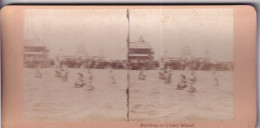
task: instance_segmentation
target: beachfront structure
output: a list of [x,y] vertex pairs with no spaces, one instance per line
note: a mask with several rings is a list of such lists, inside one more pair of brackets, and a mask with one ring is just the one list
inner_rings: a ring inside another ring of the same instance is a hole
[[129,68],[132,69],[138,69],[150,67],[149,65],[153,60],[153,53],[154,55],[152,48],[149,44],[149,43],[145,41],[141,36],[136,42],[129,42],[129,50],[128,59],[131,67]]
[[35,38],[31,40],[25,40],[24,51],[24,58],[25,66],[28,67],[35,67],[39,65],[40,63],[42,67],[43,65],[43,64],[48,58],[48,54],[49,50],[47,48],[38,38]]
[[137,40],[139,41],[133,42],[129,42],[129,55],[128,53],[129,60],[130,62],[135,61],[152,61],[153,59],[153,51],[151,47],[148,42],[147,42],[141,37]]

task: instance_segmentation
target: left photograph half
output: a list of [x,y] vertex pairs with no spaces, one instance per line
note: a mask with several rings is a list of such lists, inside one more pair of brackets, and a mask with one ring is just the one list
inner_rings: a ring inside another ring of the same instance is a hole
[[82,122],[87,121],[127,121],[128,108],[127,85],[127,58],[128,22],[126,9],[33,9],[25,9],[24,14],[24,119],[27,121],[78,121]]

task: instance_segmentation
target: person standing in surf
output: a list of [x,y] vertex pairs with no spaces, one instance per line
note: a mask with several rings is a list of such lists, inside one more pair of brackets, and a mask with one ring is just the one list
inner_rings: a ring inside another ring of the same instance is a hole
[[112,84],[116,84],[116,80],[115,77],[112,66],[109,66],[108,70],[109,74],[109,79],[110,79]]
[[217,76],[216,69],[214,67],[212,71],[213,79],[214,81],[216,86],[219,86],[219,81]]
[[85,80],[86,78],[86,89],[89,90],[93,90],[94,88],[93,84],[92,86],[93,76],[90,68],[89,70],[88,68],[87,72]]
[[177,84],[177,88],[175,89],[179,90],[182,90],[187,87],[187,79],[185,75],[183,74],[180,75],[180,80]]
[[139,74],[138,79],[143,80],[145,80],[146,76],[145,77],[144,70],[146,68],[142,67],[140,70]]
[[78,73],[77,72],[78,77],[75,83],[74,82],[74,87],[79,88],[84,87],[82,86],[86,85],[86,82],[84,76],[84,67],[82,64],[81,66]]
[[37,78],[41,78],[42,77],[41,68],[41,63],[39,63],[36,68],[35,77]]
[[166,75],[165,84],[171,84],[172,71],[170,67],[171,66],[167,66],[166,71]]
[[188,85],[187,91],[189,92],[193,92],[191,93],[196,92],[196,87],[195,89],[194,85],[197,79],[195,75],[194,70],[191,70],[189,75],[187,77],[187,87]]
[[61,72],[62,76],[62,80],[63,82],[67,82],[68,80],[68,72],[69,74],[68,66],[65,64],[63,64],[62,69],[62,74]]

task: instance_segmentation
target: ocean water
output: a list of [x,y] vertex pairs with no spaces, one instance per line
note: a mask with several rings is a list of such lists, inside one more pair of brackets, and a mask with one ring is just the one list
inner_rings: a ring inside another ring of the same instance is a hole
[[[78,78],[78,73],[80,72],[86,75],[87,71],[78,69],[69,69],[68,80],[67,82],[63,82],[60,78],[55,77],[54,68],[47,68],[41,69],[42,78],[36,78],[34,76],[36,69],[25,68],[24,73],[24,116],[26,121],[71,121],[75,122],[90,121],[176,121],[185,121],[226,120],[233,120],[233,75],[231,71],[217,71],[217,77],[219,81],[219,86],[215,85],[214,77],[210,71],[196,71],[195,73],[197,80],[194,86],[197,90],[195,93],[191,93],[184,90],[176,90],[176,85],[179,80],[179,75],[185,73],[184,71],[173,71],[171,84],[164,84],[164,82],[158,78],[158,70],[153,70],[145,71],[146,79],[144,80],[139,80],[138,77],[139,71],[129,70],[113,70],[113,75],[110,74],[108,70],[92,69],[93,80],[90,82],[94,89],[90,91],[86,87],[80,88],[74,88],[74,84]],[[126,88],[129,87],[129,97],[127,97]],[[116,83],[114,83],[110,76],[114,76]],[[129,114],[129,118],[128,120],[127,114]]]
[[35,69],[25,69],[24,94],[24,111],[25,120],[34,121],[71,121],[75,122],[90,121],[127,121],[127,95],[126,97],[127,79],[126,70],[118,70],[113,72],[116,79],[116,84],[112,84],[112,80],[108,77],[110,73],[106,70],[92,70],[93,78],[92,85],[94,89],[90,91],[85,87],[81,88],[74,88],[74,84],[78,77],[78,72],[83,72],[78,69],[69,69],[68,81],[64,82],[59,78],[55,77],[54,71],[55,70],[51,68],[49,69],[41,69],[42,78],[34,78]]
[[130,71],[130,120],[133,121],[190,121],[221,120],[233,120],[233,76],[232,71],[218,71],[216,76],[219,81],[219,85],[217,86],[214,79],[212,72],[208,71],[195,71],[195,75],[198,80],[193,84],[197,91],[193,93],[191,93],[186,90],[176,90],[177,83],[179,82],[180,74],[185,74],[185,71],[172,71],[172,84],[164,84],[164,81],[158,78],[158,71],[155,70],[145,71],[146,76],[146,80],[138,80],[138,71]]

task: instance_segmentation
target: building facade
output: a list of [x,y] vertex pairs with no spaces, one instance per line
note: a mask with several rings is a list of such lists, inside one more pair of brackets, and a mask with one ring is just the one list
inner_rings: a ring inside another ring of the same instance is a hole
[[39,42],[39,40],[25,40],[24,53],[24,59],[25,67],[31,68],[41,66],[41,67],[46,65],[45,61],[46,63],[48,59],[48,53],[49,51],[45,45]]
[[151,47],[148,42],[146,42],[141,36],[138,41],[134,42],[129,42],[129,50],[128,57],[130,69],[136,69],[147,68],[149,69],[151,65],[149,65],[153,60],[153,55],[154,53]]

